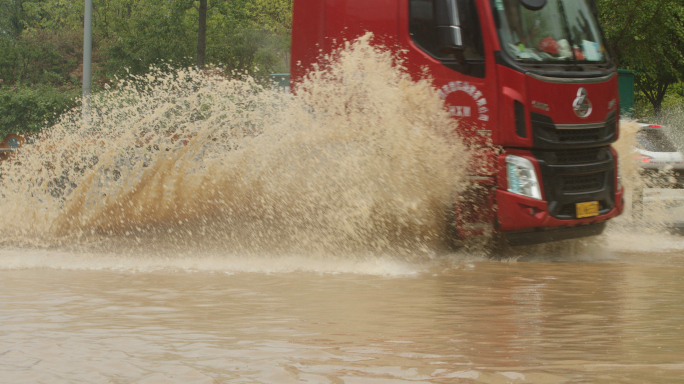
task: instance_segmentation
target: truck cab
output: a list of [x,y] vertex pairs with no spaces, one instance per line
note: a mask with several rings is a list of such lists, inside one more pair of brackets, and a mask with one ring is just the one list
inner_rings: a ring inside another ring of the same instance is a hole
[[529,244],[595,235],[603,231],[606,221],[620,214],[624,207],[623,190],[619,182],[616,151],[610,146],[618,137],[619,106],[616,67],[605,48],[602,35],[590,3],[584,0],[294,0],[291,67],[293,87],[323,54],[333,52],[344,40],[352,40],[370,31],[378,44],[404,53],[403,64],[416,79],[427,69],[452,116],[459,121],[459,134],[472,146],[478,148],[480,163],[469,173],[478,195],[467,199],[468,204],[454,204],[455,235],[462,239],[493,232],[503,235],[511,245]]

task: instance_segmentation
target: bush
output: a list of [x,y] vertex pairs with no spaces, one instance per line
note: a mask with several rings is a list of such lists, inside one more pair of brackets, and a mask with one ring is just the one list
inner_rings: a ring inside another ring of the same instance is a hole
[[39,85],[28,87],[0,87],[0,139],[9,133],[38,132],[56,122],[61,113],[75,106],[80,103],[80,89],[66,89],[45,85]]

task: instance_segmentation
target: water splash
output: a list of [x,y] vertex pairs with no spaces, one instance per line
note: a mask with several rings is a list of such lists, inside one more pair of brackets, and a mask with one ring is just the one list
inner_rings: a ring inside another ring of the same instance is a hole
[[128,79],[92,97],[89,126],[82,125],[81,110],[73,110],[32,145],[28,145],[11,161],[0,164],[3,180],[0,208],[6,218],[0,226],[0,242],[6,245],[152,249],[162,252],[179,247],[223,249],[239,252],[414,252],[445,244],[445,210],[464,186],[463,175],[469,152],[455,135],[457,123],[449,117],[429,78],[414,82],[389,51],[372,45],[372,36],[366,35],[328,58],[325,64],[310,73],[299,86],[296,95],[289,95],[237,73],[230,76],[190,69],[171,74],[155,70],[145,77]]
[[[330,56],[299,85],[296,95],[289,95],[244,75],[190,69],[171,74],[156,70],[145,77],[127,79],[93,97],[89,125],[84,128],[81,109],[74,110],[10,161],[0,163],[2,179],[0,205],[5,219],[0,225],[0,242],[5,250],[3,268],[50,266],[57,268],[188,269],[238,271],[374,271],[391,274],[457,267],[487,253],[486,249],[474,255],[470,250],[452,257],[440,257],[449,244],[446,211],[468,184],[463,179],[470,153],[455,134],[458,123],[450,118],[429,78],[413,81],[390,51],[373,45],[371,36],[365,36]],[[629,212],[610,222],[607,233],[601,237],[506,250],[503,260],[607,260],[611,250],[624,251],[624,244],[644,243],[641,239],[666,236],[673,248],[682,249],[678,238],[668,238],[663,220],[634,221]],[[623,185],[632,190],[642,185],[634,150],[637,124],[624,123],[619,143]],[[29,248],[58,248],[58,253],[25,250]],[[650,213],[669,209],[650,204]]]
[[620,126],[620,139],[613,145],[619,155],[622,183],[625,188],[625,211],[621,216],[611,221],[604,236],[607,249],[623,252],[630,252],[636,250],[649,249],[655,251],[667,251],[675,249],[680,250],[682,245],[680,236],[670,234],[674,220],[678,220],[676,209],[681,209],[681,202],[671,199],[671,195],[676,195],[682,191],[673,189],[671,170],[665,169],[657,173],[644,173],[639,164],[639,153],[637,149],[637,133],[641,127],[636,121],[621,121]]

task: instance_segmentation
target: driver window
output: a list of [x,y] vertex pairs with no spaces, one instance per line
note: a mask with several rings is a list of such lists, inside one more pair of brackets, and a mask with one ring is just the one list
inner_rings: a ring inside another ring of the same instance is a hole
[[434,57],[442,60],[465,61],[484,61],[484,47],[477,9],[474,0],[458,0],[457,2],[460,19],[461,34],[463,40],[464,48],[463,52],[457,53],[446,53],[439,50],[436,30],[435,13],[435,0],[410,0],[409,4],[410,32],[412,39],[420,48],[429,53]]

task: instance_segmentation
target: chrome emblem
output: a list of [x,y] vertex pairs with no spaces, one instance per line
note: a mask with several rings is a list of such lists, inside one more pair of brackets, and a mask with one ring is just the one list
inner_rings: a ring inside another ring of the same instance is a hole
[[532,101],[532,107],[535,108],[545,111],[549,112],[549,105],[547,104],[536,101]]
[[577,96],[573,103],[573,108],[576,115],[581,118],[586,118],[591,114],[592,110],[592,105],[590,101],[587,97],[587,92],[585,88],[581,87],[577,91]]

